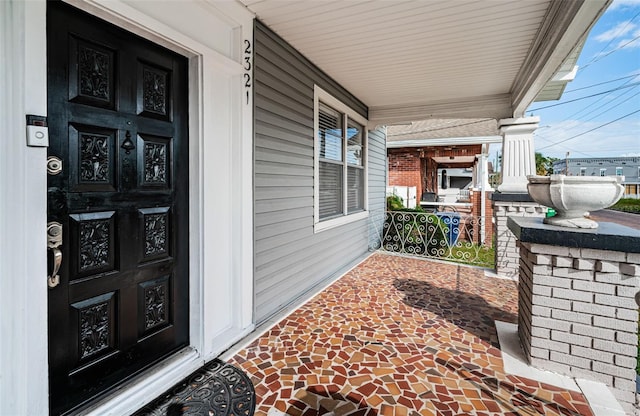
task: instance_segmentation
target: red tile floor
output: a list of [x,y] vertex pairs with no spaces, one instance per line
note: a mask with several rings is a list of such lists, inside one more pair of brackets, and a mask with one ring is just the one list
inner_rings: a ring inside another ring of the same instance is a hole
[[493,321],[498,320],[515,322],[517,318],[517,285],[511,281],[488,277],[479,269],[376,253],[280,322],[231,358],[231,362],[243,368],[251,378],[257,393],[256,415],[421,415],[593,415],[583,395],[524,378],[505,374]]

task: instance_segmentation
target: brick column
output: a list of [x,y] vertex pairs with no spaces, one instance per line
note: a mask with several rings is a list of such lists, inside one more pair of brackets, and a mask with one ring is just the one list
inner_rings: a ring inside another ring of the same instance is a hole
[[494,219],[495,253],[495,265],[497,274],[505,277],[518,278],[519,258],[519,250],[516,244],[516,238],[507,226],[507,220],[509,216],[528,217],[544,217],[546,213],[546,208],[534,202],[530,198],[528,194],[508,194],[497,192],[491,194]]
[[[483,219],[482,217],[481,200],[482,191],[473,188],[470,192],[470,201],[472,205],[473,227],[473,242],[477,244],[482,244],[487,246],[491,246],[493,239],[494,227],[492,219],[493,219],[493,208],[491,198],[491,192],[485,192],[485,214]],[[480,242],[481,230],[481,224],[483,224],[485,233],[484,237],[484,241]]]
[[596,230],[570,229],[543,225],[540,220],[525,218],[510,218],[509,226],[520,239],[520,273],[518,331],[525,355],[534,367],[575,377],[602,382],[610,388],[627,412],[633,413],[636,399],[636,364],[638,340],[638,306],[635,299],[640,287],[640,231],[604,222]]

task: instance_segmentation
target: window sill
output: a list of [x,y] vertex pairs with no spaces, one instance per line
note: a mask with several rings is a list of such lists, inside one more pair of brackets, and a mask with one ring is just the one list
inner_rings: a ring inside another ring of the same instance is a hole
[[348,224],[352,222],[358,221],[363,219],[368,218],[370,212],[366,211],[359,212],[336,218],[319,222],[314,224],[314,233],[316,233]]

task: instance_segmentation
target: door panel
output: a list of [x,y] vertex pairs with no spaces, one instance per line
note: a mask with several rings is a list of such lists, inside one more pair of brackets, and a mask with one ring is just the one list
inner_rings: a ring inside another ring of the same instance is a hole
[[185,58],[60,2],[48,2],[48,116],[50,136],[49,154],[61,158],[63,173],[48,178],[48,218],[63,225],[61,284],[49,290],[49,347],[51,410],[53,414],[74,412],[188,343],[188,155],[187,62]]
[[116,191],[118,187],[115,172],[115,146],[117,139],[117,130],[77,124],[69,124],[69,163],[70,187],[69,191],[76,192]]
[[116,258],[116,235],[115,211],[107,211],[76,214],[69,214],[69,232],[68,239],[71,249],[69,253],[69,282],[101,273],[106,274],[117,271]]

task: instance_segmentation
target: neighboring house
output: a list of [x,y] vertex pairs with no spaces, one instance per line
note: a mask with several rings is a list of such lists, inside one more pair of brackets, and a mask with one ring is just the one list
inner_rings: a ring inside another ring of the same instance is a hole
[[4,145],[0,157],[0,306],[0,414],[56,414],[84,409],[93,414],[129,414],[244,337],[283,308],[306,295],[367,255],[371,213],[385,208],[385,125],[430,118],[492,118],[512,131],[532,124],[523,112],[572,57],[608,1],[571,2],[539,0],[491,3],[407,2],[356,2],[339,9],[331,2],[186,0],[182,1],[76,0],[62,2],[10,0],[0,2],[0,48],[5,63],[0,81],[0,131]]
[[623,184],[625,188],[624,198],[640,198],[640,157],[634,156],[630,157],[614,157],[592,158],[569,158],[557,160],[553,164],[553,174],[565,174],[575,176],[624,176]]
[[492,119],[432,119],[412,123],[408,125],[389,126],[387,130],[387,147],[389,186],[411,186],[417,188],[417,194],[421,200],[427,200],[435,195],[448,201],[463,189],[472,188],[490,190],[488,184],[488,165],[487,156],[489,143],[502,143],[502,137],[499,133],[496,120]]

